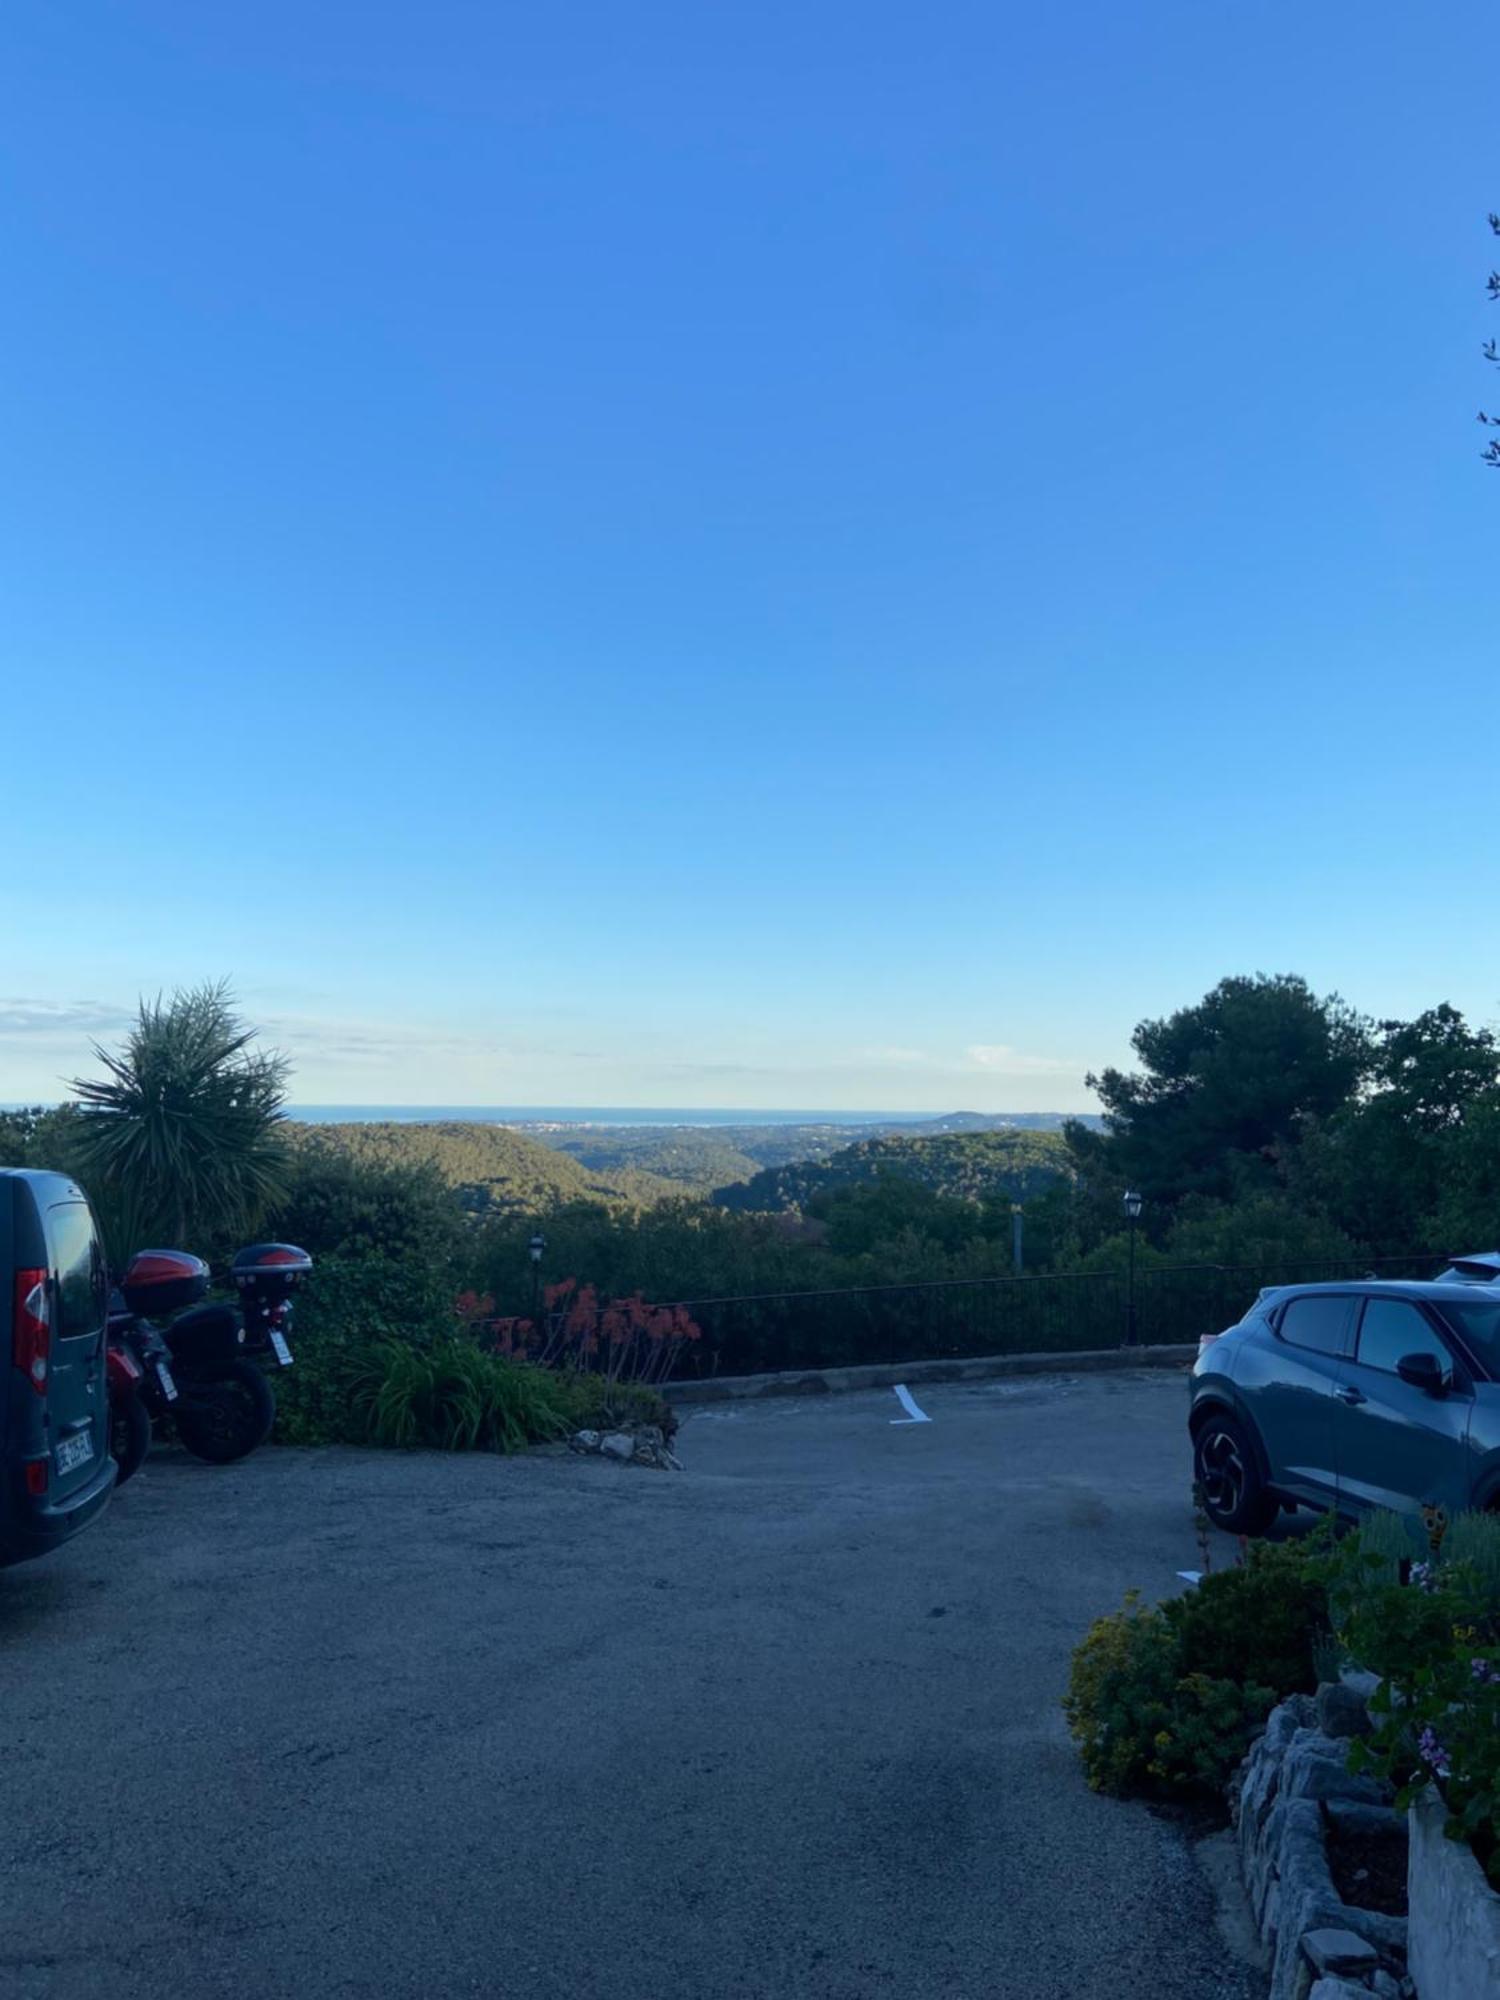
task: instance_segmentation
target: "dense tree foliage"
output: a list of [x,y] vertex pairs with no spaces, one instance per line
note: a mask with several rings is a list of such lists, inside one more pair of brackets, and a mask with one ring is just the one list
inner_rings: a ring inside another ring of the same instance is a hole
[[1436,1256],[1500,1242],[1500,1051],[1490,1030],[1470,1027],[1451,1005],[1439,1004],[1409,1021],[1366,1022],[1337,998],[1319,999],[1297,978],[1227,979],[1198,1005],[1138,1027],[1133,1042],[1144,1066],[1137,1076],[1108,1071],[1096,1084],[1108,1108],[1105,1133],[1069,1132],[1080,1188],[1069,1204],[1073,1251],[1086,1253],[1119,1229],[1119,1194],[1132,1181],[1148,1198],[1143,1224],[1149,1241],[1179,1256],[1196,1244],[1244,1242],[1263,1261],[1279,1243],[1287,1256],[1348,1253],[1367,1257]]
[[352,1157],[336,1143],[313,1138],[294,1146],[285,1190],[268,1223],[276,1236],[304,1247],[317,1258],[377,1255],[403,1263],[442,1265],[454,1254],[463,1231],[463,1213],[452,1189],[431,1162],[384,1161]]
[[836,1191],[893,1178],[915,1183],[935,1193],[968,1201],[1024,1199],[1072,1176],[1067,1144],[1053,1131],[1008,1130],[916,1136],[904,1132],[881,1135],[847,1146],[822,1161],[801,1161],[758,1173],[745,1183],[719,1189],[714,1196],[717,1205],[741,1211],[770,1212],[807,1209]]
[[[1062,1115],[1045,1113],[1002,1115],[955,1113],[932,1119],[716,1126],[576,1126],[551,1123],[520,1126],[527,1134],[573,1156],[590,1169],[612,1175],[628,1168],[676,1183],[684,1191],[705,1194],[751,1180],[767,1169],[820,1163],[858,1143],[889,1136],[910,1141],[948,1134],[996,1131],[1057,1132],[1064,1122]],[[747,1207],[787,1207],[772,1179],[759,1179]]]
[[627,1126],[575,1128],[551,1125],[521,1128],[542,1143],[571,1158],[593,1174],[644,1173],[674,1185],[679,1192],[706,1193],[722,1183],[747,1179],[763,1164],[738,1144],[732,1128]]
[[1131,1041],[1142,1067],[1132,1075],[1110,1068],[1088,1080],[1106,1108],[1103,1135],[1069,1126],[1068,1143],[1080,1167],[1092,1165],[1136,1186],[1159,1213],[1192,1193],[1226,1199],[1243,1190],[1273,1184],[1279,1161],[1306,1119],[1330,1116],[1348,1103],[1370,1069],[1373,1057],[1370,1026],[1335,996],[1320,1000],[1298,976],[1227,977],[1197,1004],[1137,1025]]
[[299,1148],[315,1147],[366,1168],[427,1168],[456,1194],[461,1206],[471,1214],[516,1213],[535,1215],[561,1203],[592,1200],[638,1206],[681,1192],[668,1179],[632,1171],[607,1172],[587,1169],[575,1159],[514,1128],[481,1122],[404,1123],[391,1121],[290,1126],[291,1141]]

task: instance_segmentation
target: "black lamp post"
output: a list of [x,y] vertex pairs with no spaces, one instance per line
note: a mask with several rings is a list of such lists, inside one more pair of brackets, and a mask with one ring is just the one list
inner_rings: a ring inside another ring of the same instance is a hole
[[1023,1205],[1019,1202],[1013,1202],[1011,1206],[1013,1242],[1013,1262],[1015,1273],[1020,1276],[1023,1270]]
[[1124,1211],[1128,1221],[1128,1242],[1129,1248],[1126,1329],[1126,1346],[1137,1345],[1137,1328],[1135,1290],[1135,1254],[1136,1226],[1142,1210],[1143,1198],[1137,1191],[1127,1191],[1123,1198]]
[[532,1269],[532,1303],[531,1314],[534,1325],[537,1321],[540,1296],[540,1274],[542,1258],[546,1248],[546,1237],[539,1232],[530,1237],[528,1248]]

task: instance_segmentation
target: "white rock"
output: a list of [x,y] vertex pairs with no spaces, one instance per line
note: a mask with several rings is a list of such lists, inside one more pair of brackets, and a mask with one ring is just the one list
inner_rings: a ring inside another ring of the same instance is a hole
[[598,1447],[602,1454],[623,1462],[631,1460],[634,1456],[636,1447],[634,1438],[629,1433],[617,1432],[604,1435]]
[[592,1453],[600,1450],[601,1441],[599,1432],[589,1429],[582,1429],[569,1440],[571,1448],[576,1451]]

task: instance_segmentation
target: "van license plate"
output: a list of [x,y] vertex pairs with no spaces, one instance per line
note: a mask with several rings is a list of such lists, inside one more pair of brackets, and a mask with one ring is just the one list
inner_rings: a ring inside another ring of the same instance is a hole
[[156,1374],[159,1386],[165,1398],[169,1402],[177,1398],[178,1392],[169,1365],[159,1361],[156,1365]]
[[86,1430],[64,1440],[55,1447],[55,1460],[58,1473],[63,1476],[91,1460],[94,1455],[93,1439]]
[[293,1358],[286,1338],[279,1329],[271,1328],[269,1334],[270,1342],[281,1366],[291,1366]]

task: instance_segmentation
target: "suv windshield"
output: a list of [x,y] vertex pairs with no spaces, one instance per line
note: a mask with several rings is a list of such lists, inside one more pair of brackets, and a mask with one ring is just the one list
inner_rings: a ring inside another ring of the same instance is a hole
[[1441,1310],[1448,1320],[1464,1338],[1492,1373],[1500,1373],[1500,1300],[1487,1299],[1471,1302],[1444,1301]]

